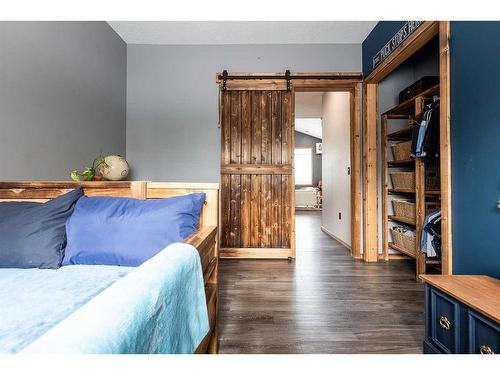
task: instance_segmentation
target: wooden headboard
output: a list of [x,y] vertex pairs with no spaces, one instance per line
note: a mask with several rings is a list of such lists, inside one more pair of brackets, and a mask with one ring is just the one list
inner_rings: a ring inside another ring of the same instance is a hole
[[130,197],[144,199],[146,195],[146,182],[142,181],[85,182],[63,181],[34,181],[12,182],[4,182],[0,181],[0,201],[27,201],[44,202],[53,199],[74,189],[81,186],[84,190],[85,195],[92,196],[103,196]]
[[200,220],[200,226],[211,226],[218,227],[219,193],[219,183],[181,183],[159,182],[146,182],[146,199],[156,199],[165,198],[193,193],[199,193],[204,192],[206,195],[205,205],[204,205]]
[[4,182],[0,182],[0,201],[24,201],[45,202],[68,192],[80,186],[84,188],[84,194],[90,196],[100,196],[131,197],[139,199],[156,199],[201,192],[206,193],[206,200],[203,208],[200,222],[200,226],[218,226],[218,203],[219,185],[216,183],[180,183],[160,182],[138,181],[111,181],[89,182],[57,181],[46,181]]

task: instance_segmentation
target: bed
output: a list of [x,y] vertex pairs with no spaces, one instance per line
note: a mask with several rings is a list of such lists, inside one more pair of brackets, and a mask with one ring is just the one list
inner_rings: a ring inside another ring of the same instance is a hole
[[0,353],[217,353],[217,278],[218,270],[217,237],[218,211],[218,184],[160,183],[135,181],[131,182],[0,182],[0,201],[30,201],[43,202],[57,197],[79,186],[83,187],[85,196],[117,196],[144,199],[156,199],[201,192],[207,194],[201,215],[199,228],[181,243],[174,243],[138,267],[69,265],[56,270],[42,269],[0,269],[0,300],[5,301],[0,308]]

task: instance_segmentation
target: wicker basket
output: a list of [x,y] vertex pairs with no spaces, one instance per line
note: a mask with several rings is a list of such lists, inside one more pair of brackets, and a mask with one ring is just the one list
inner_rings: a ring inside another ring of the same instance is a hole
[[[395,216],[408,219],[414,221],[416,217],[416,206],[415,202],[406,200],[397,199],[393,199],[392,202],[393,207],[394,215]],[[440,205],[438,202],[425,202],[426,211],[426,215],[439,209]]]
[[395,216],[409,219],[414,221],[416,216],[416,209],[415,202],[404,200],[397,199],[393,199],[392,202],[394,213]]
[[391,147],[393,155],[395,161],[403,160],[407,160],[411,158],[411,147],[412,141],[407,141],[405,142],[397,143],[392,145]]
[[401,190],[414,190],[415,188],[415,172],[391,172],[390,174],[393,186],[394,189]]
[[392,229],[391,228],[391,232],[394,244],[399,247],[404,249],[411,253],[415,253],[416,240],[415,236],[414,236],[407,234],[398,232]]

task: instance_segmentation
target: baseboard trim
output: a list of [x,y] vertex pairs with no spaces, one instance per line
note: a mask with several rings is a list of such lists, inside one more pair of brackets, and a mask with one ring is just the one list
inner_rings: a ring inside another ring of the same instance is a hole
[[328,230],[323,226],[321,226],[321,230],[326,234],[337,241],[350,250],[351,250],[351,246],[349,245],[345,242],[336,236]]

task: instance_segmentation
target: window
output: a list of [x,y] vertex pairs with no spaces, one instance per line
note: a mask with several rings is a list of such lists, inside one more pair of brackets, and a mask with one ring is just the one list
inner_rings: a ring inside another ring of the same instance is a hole
[[295,157],[295,185],[312,185],[312,148],[296,148],[294,153]]

